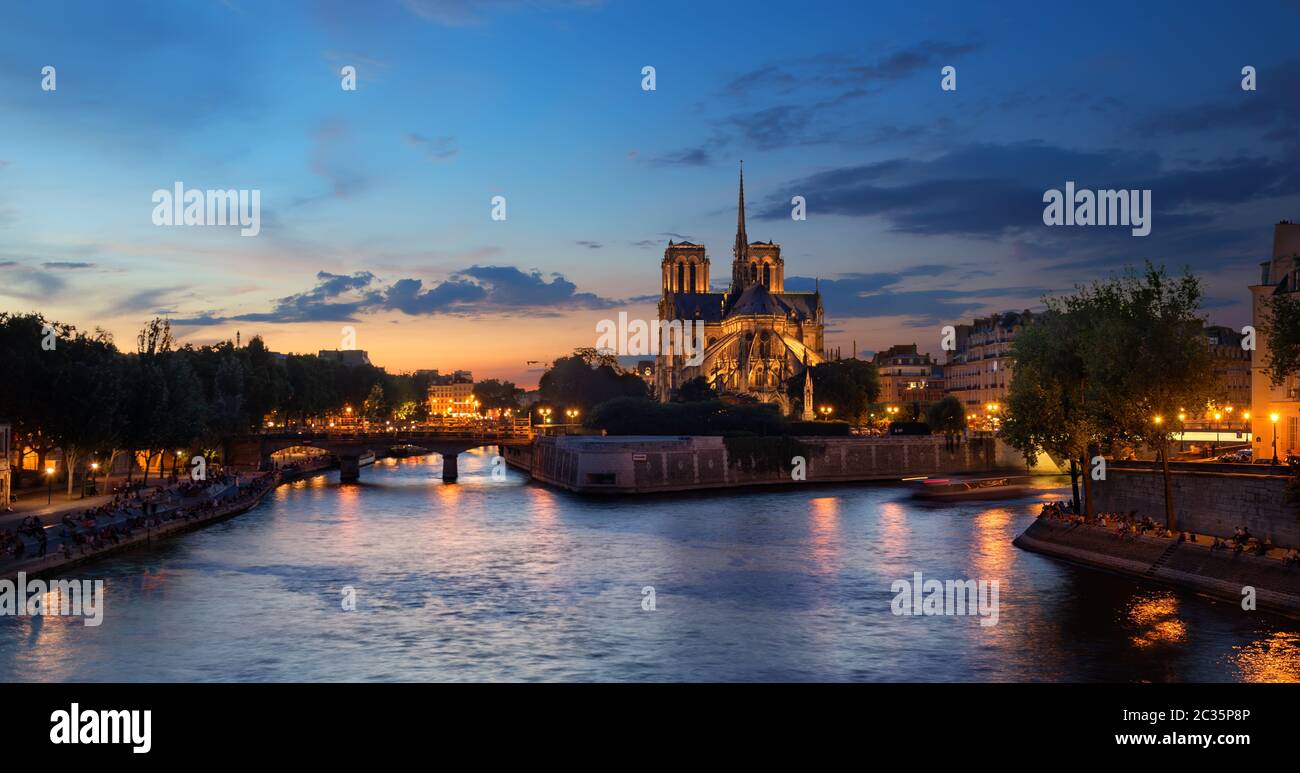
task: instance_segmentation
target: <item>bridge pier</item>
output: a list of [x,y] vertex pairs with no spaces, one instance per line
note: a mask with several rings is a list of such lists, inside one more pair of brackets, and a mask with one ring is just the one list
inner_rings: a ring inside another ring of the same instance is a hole
[[442,479],[445,483],[456,482],[458,475],[458,452],[442,453]]
[[360,472],[359,455],[339,455],[340,482],[354,482],[359,480]]

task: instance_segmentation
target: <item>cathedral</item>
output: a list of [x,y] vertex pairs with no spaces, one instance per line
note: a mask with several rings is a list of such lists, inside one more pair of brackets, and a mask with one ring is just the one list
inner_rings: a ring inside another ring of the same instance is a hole
[[[730,285],[725,292],[710,292],[709,260],[703,245],[669,241],[662,262],[662,294],[658,308],[660,322],[675,321],[703,323],[705,350],[702,357],[670,353],[657,355],[655,393],[661,401],[669,401],[679,386],[701,375],[725,398],[749,398],[779,404],[784,414],[791,414],[791,402],[786,394],[785,382],[823,360],[824,314],[820,292],[785,292],[781,246],[772,242],[749,242],[746,230],[743,167],[740,176],[737,224]],[[804,406],[805,415],[812,406]]]

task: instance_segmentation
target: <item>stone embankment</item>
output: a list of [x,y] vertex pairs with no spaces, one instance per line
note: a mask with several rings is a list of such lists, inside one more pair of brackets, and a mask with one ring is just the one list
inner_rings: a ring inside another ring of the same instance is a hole
[[1261,556],[1226,548],[1212,549],[1209,537],[1193,542],[1161,537],[1119,533],[1117,529],[1043,517],[1037,519],[1013,543],[1020,548],[1079,564],[1202,593],[1238,603],[1245,598],[1245,588],[1253,588],[1258,608],[1300,617],[1300,566],[1273,555]]

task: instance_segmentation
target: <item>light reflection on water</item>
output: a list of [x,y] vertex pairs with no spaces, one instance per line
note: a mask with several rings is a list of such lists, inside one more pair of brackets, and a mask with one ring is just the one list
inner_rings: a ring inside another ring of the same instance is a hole
[[[917,507],[898,486],[819,486],[626,499],[583,498],[530,484],[512,470],[505,481],[491,480],[490,455],[462,455],[457,485],[442,484],[439,458],[384,460],[363,470],[361,483],[339,486],[337,476],[312,478],[279,488],[260,508],[239,518],[83,569],[75,576],[106,579],[106,620],[98,629],[67,619],[0,618],[0,680],[602,680],[1181,681],[1300,681],[1300,642],[1296,623],[1024,553],[1010,544],[1043,499],[1062,498],[1060,490],[1012,503]],[[977,617],[899,617],[890,613],[891,583],[920,571],[928,579],[998,580],[999,624],[982,628]],[[642,587],[655,587],[656,610],[642,610]],[[342,609],[343,588],[356,588],[357,610]]]

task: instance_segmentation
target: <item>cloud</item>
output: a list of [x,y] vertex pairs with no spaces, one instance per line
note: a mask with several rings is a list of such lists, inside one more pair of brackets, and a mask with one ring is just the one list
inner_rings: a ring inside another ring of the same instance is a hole
[[527,310],[533,314],[555,314],[565,310],[609,308],[622,302],[578,291],[576,285],[558,274],[544,275],[538,271],[522,271],[516,267],[473,265],[426,287],[424,279],[402,278],[386,285],[371,272],[365,271],[348,275],[319,272],[316,276],[317,284],[313,289],[274,300],[271,311],[225,316],[211,310],[175,321],[177,325],[198,326],[234,321],[281,323],[337,321],[355,321],[360,315],[393,311],[415,316],[442,314],[469,315]]
[[430,139],[416,133],[407,133],[406,138],[408,143],[421,150],[427,159],[436,162],[449,160],[455,157],[459,151],[455,144],[455,138],[448,136]]
[[579,240],[574,243],[578,245],[590,249],[600,249],[603,245],[598,242],[587,240]]
[[93,268],[96,264],[91,262],[69,261],[48,261],[41,264],[45,269],[59,269],[72,270]]
[[1049,290],[1038,287],[998,287],[982,289],[900,289],[903,280],[916,277],[938,277],[956,270],[948,266],[922,265],[896,272],[882,272],[842,274],[835,278],[815,280],[809,277],[793,276],[786,279],[786,289],[796,292],[820,289],[825,307],[835,319],[885,317],[904,317],[907,327],[925,327],[945,325],[983,313],[989,305],[1009,297],[1023,299],[1026,305],[1036,305]]
[[[342,118],[334,117],[323,120],[312,133],[313,150],[310,163],[310,170],[327,181],[330,187],[330,195],[336,198],[350,198],[364,191],[369,185],[369,179],[350,165],[359,155],[350,147],[351,133],[349,124]],[[305,203],[322,197],[299,200],[295,203]]]
[[[1075,150],[1037,142],[1008,144],[973,144],[955,148],[928,160],[901,157],[860,165],[826,170],[792,181],[762,201],[755,214],[758,219],[788,219],[788,198],[796,194],[806,196],[810,217],[822,215],[881,218],[893,231],[915,235],[1015,239],[1031,254],[1048,262],[1067,254],[1071,262],[1098,265],[1140,262],[1144,256],[1166,256],[1206,267],[1232,249],[1242,248],[1251,234],[1235,226],[1221,225],[1217,218],[1230,206],[1300,193],[1300,171],[1293,159],[1238,156],[1208,160],[1193,166],[1170,166],[1158,153],[1127,150]],[[1046,227],[1042,221],[1044,191],[1061,188],[1071,179],[1078,189],[1148,189],[1152,191],[1152,235],[1134,239],[1127,228],[1089,227]]]
[[664,154],[648,160],[650,166],[661,167],[679,166],[690,167],[710,166],[714,161],[708,150],[702,147],[695,147]]
[[0,269],[6,269],[3,282],[0,286],[0,295],[25,299],[34,299],[45,300],[62,292],[67,284],[63,278],[47,272],[27,268],[15,261],[0,261]]

